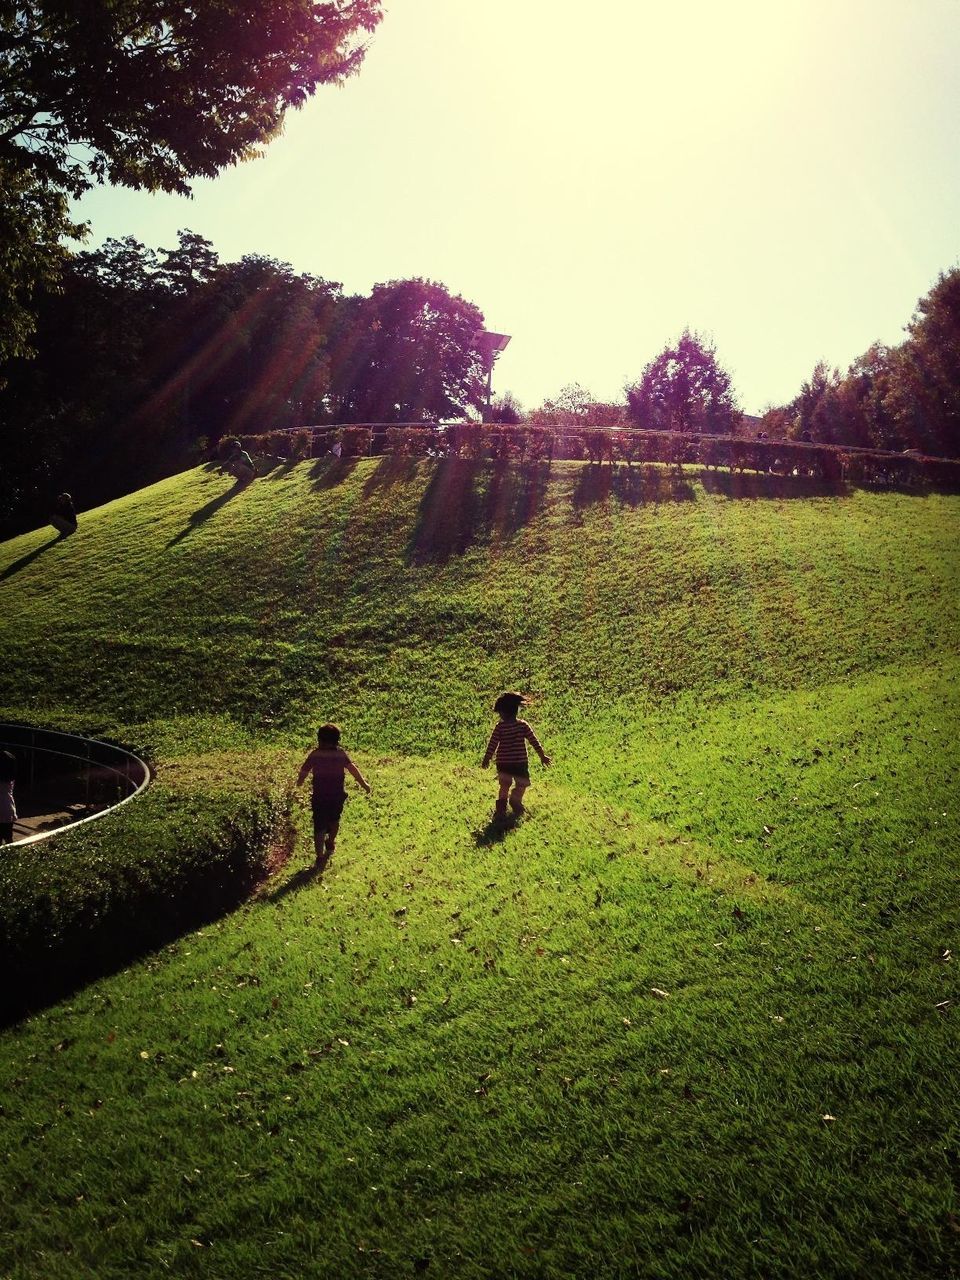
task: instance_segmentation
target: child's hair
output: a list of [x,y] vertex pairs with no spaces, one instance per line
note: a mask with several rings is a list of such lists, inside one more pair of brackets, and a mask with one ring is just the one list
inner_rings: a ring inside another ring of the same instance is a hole
[[318,746],[331,747],[336,747],[339,743],[341,732],[340,728],[335,724],[331,723],[327,723],[320,726],[317,731],[317,738]]
[[15,780],[16,774],[16,758],[13,753],[7,750],[2,750],[0,753],[0,781],[11,781]]
[[526,704],[527,698],[521,693],[511,690],[500,695],[494,704],[493,711],[505,718],[515,718],[520,708]]

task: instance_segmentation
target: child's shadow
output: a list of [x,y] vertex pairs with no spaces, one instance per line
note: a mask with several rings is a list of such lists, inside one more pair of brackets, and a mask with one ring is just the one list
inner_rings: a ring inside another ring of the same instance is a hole
[[288,896],[304,889],[319,879],[326,867],[329,856],[319,863],[315,862],[299,870],[288,880],[271,893],[262,896],[270,902],[276,902]]
[[483,827],[473,832],[474,843],[479,847],[486,847],[503,842],[509,832],[515,828],[521,820],[520,815],[511,814],[504,817],[492,819]]

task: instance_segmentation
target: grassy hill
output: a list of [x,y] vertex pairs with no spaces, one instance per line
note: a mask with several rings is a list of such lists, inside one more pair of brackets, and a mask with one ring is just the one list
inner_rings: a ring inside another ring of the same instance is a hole
[[[247,905],[5,1032],[0,1046],[0,1117],[7,1140],[0,1218],[0,1272],[37,1277],[390,1275],[943,1276],[958,1266],[956,1028],[959,498],[858,492],[833,496],[772,478],[727,479],[561,465],[525,471],[389,459],[280,467],[243,492],[198,469],[84,515],[78,536],[55,544],[45,530],[0,545],[0,715],[114,736],[151,757],[157,781],[142,801],[69,837],[4,856],[12,885],[91,881],[109,856],[156,878],[184,851],[241,836],[264,846],[317,722],[334,717],[375,791],[348,803],[336,856],[321,880],[311,875],[305,811],[292,858]],[[497,691],[518,685],[535,695],[530,717],[555,762],[534,776],[526,819],[501,837],[487,826],[495,786],[478,768]]]

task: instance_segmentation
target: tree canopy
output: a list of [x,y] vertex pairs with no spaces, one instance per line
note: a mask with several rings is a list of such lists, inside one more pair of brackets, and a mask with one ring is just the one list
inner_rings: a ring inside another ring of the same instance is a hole
[[639,382],[626,388],[628,412],[631,421],[647,429],[691,432],[727,433],[733,431],[741,415],[733,395],[730,375],[718,364],[714,344],[686,329],[676,344],[667,347],[645,367]]
[[798,438],[808,436],[817,442],[897,450],[916,449],[932,455],[960,457],[960,267],[941,274],[929,293],[919,300],[904,342],[894,348],[876,342],[843,373],[821,361],[789,404],[769,409],[763,417],[772,434]]
[[69,258],[59,288],[38,291],[37,358],[9,360],[0,406],[7,434],[0,483],[0,526],[13,527],[45,513],[52,493],[66,485],[87,507],[187,465],[220,437],[328,422],[413,421],[461,416],[484,404],[483,366],[474,338],[484,319],[476,306],[434,282],[416,279],[377,284],[368,297],[344,295],[340,285],[263,255],[250,254],[235,262],[221,262],[210,241],[183,229],[174,248],[154,250],[130,235]]
[[286,110],[301,106],[320,84],[337,83],[357,69],[365,51],[363,39],[381,19],[381,0],[205,0],[201,5],[175,0],[89,0],[73,6],[58,0],[0,0],[0,174],[4,211],[0,227],[5,247],[0,256],[0,360],[28,350],[32,296],[36,286],[54,278],[63,258],[59,241],[78,230],[69,217],[67,202],[102,180],[133,188],[188,193],[191,178],[214,175],[224,167],[252,155],[280,129]]
[[474,336],[483,325],[483,313],[472,303],[449,292],[443,284],[416,278],[377,284],[369,297],[355,306],[350,333],[341,344],[333,375],[335,413],[345,422],[405,422],[463,416],[469,408],[483,404],[484,367]]

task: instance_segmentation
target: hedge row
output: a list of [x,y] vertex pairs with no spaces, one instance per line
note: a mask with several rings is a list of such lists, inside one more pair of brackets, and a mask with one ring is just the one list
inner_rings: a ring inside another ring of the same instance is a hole
[[[207,769],[195,764],[175,784],[157,781],[138,798],[99,819],[59,833],[47,841],[6,847],[0,860],[0,969],[4,973],[0,1011],[7,1022],[99,975],[109,971],[233,906],[267,873],[269,848],[284,820],[289,801],[278,772],[264,785],[261,756],[255,773],[238,767],[225,785],[222,757]],[[244,772],[250,772],[247,788],[236,786]]]
[[321,457],[339,445],[340,456],[349,458],[373,455],[456,457],[479,461],[531,463],[562,459],[626,465],[655,463],[676,467],[691,465],[813,478],[832,484],[960,488],[960,461],[846,448],[842,446],[603,428],[514,426],[464,423],[447,425],[322,427],[244,437],[243,446],[252,452],[292,458]]

